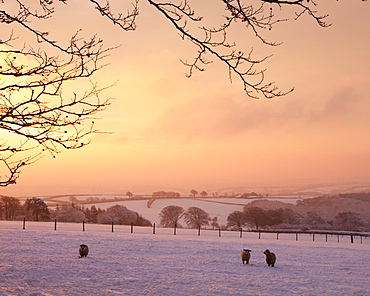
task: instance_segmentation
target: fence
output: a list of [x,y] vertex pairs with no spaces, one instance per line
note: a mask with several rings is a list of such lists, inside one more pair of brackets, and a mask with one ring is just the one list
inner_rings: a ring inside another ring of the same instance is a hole
[[[318,235],[319,236],[325,236],[325,241],[328,242],[328,237],[335,237],[338,243],[343,239],[354,243],[356,238],[360,241],[361,245],[363,243],[363,239],[370,237],[370,233],[355,232],[341,231],[328,231],[310,230],[306,231],[300,230],[262,230],[248,229],[230,230],[218,228],[219,229],[208,229],[199,227],[195,230],[197,230],[197,235],[200,236],[202,232],[212,233],[216,233],[220,237],[226,233],[238,233],[238,235],[241,239],[245,233],[254,233],[258,234],[258,239],[261,239],[262,236],[266,234],[274,234],[277,240],[286,234],[294,235],[297,242],[300,238],[300,236],[305,236],[309,235],[314,242]],[[136,226],[132,223],[129,225],[130,229],[130,233],[134,233],[134,227],[148,228],[149,227]],[[110,224],[100,224],[103,226],[105,225],[110,226],[111,232],[114,232],[116,226],[113,222]],[[154,223],[151,228],[152,229],[151,233],[156,235],[156,224]],[[82,221],[82,231],[85,232],[86,230],[86,225],[85,221]],[[173,235],[177,235],[178,231],[176,225],[173,229]],[[57,220],[55,220],[53,224],[54,224],[54,230],[57,231]],[[26,219],[23,220],[23,230],[27,229],[26,228]],[[77,223],[74,224],[78,225]]]
[[259,238],[261,238],[261,233],[272,233],[276,234],[276,238],[278,241],[279,237],[279,234],[295,234],[295,240],[298,241],[300,235],[309,235],[312,237],[312,241],[315,241],[315,236],[320,235],[325,236],[325,240],[327,243],[328,239],[328,236],[336,236],[337,238],[337,242],[340,242],[340,237],[344,238],[348,236],[348,239],[349,237],[351,243],[355,243],[354,242],[355,237],[359,237],[361,245],[364,237],[365,238],[370,237],[369,233],[352,232],[342,231],[319,231],[317,230],[311,231],[289,230],[248,230],[251,232],[258,232]]

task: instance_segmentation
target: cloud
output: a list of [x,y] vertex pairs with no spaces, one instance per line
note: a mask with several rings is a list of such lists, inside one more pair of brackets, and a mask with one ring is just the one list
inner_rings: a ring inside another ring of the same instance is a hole
[[155,119],[147,130],[147,134],[156,137],[165,137],[180,138],[184,140],[207,139],[222,139],[226,137],[230,137],[264,126],[275,119],[279,117],[279,109],[274,109],[265,102],[259,101],[254,101],[247,98],[240,100],[225,95],[206,98],[197,98],[185,100],[178,104],[169,107],[159,116]]
[[356,116],[357,107],[365,102],[365,96],[361,95],[358,89],[363,89],[368,83],[361,83],[355,79],[350,79],[337,84],[336,88],[327,95],[323,94],[313,97],[312,92],[302,95],[295,93],[286,97],[270,100],[254,100],[244,97],[223,94],[205,97],[199,95],[195,98],[183,100],[167,108],[157,117],[151,123],[146,132],[147,136],[157,139],[168,139],[185,141],[204,140],[222,140],[242,135],[246,133],[270,130],[272,132],[279,129],[303,129],[309,127],[314,128],[333,120],[344,121],[351,117]]
[[337,88],[329,98],[326,102],[323,109],[322,114],[326,116],[333,116],[340,115],[347,112],[351,112],[360,100],[359,94],[356,92],[356,88],[360,88],[359,81],[352,81],[346,80],[339,84]]

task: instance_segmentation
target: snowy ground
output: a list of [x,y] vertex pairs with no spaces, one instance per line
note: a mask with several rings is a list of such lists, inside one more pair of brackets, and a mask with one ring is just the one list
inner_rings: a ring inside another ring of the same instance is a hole
[[[175,236],[172,229],[156,228],[156,234],[151,227],[135,227],[132,234],[129,226],[115,226],[113,234],[109,225],[87,225],[83,233],[81,224],[58,223],[56,232],[53,223],[26,222],[26,230],[22,230],[22,222],[0,221],[0,295],[30,295],[34,296],[51,295],[226,295],[370,295],[370,239],[363,239],[362,244],[357,237],[352,245],[348,238],[342,238],[338,244],[337,237],[330,237],[327,243],[324,237],[316,237],[315,241],[308,235],[302,235],[297,242],[294,235],[280,235],[277,241],[275,235],[265,234],[258,240],[258,233],[245,233],[241,239],[238,232],[223,232],[219,238],[218,231],[203,230],[199,237],[196,230],[178,229]],[[268,248],[277,254],[277,266],[272,268],[265,265],[263,251]],[[252,250],[251,265],[242,265],[239,255],[243,247]],[[90,253],[87,258],[78,258],[78,247],[82,242],[90,246]]]

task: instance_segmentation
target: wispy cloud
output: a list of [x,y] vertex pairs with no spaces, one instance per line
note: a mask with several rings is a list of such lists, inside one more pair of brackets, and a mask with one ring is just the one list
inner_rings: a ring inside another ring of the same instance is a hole
[[272,130],[282,128],[302,128],[322,123],[334,118],[341,119],[353,116],[359,104],[367,103],[366,98],[358,92],[355,88],[364,88],[368,83],[359,84],[358,80],[350,80],[338,84],[327,98],[318,96],[317,98],[306,99],[304,94],[300,99],[297,94],[269,101],[263,100],[253,100],[236,98],[225,94],[206,98],[200,97],[184,100],[165,109],[158,117],[154,118],[147,129],[146,134],[154,138],[170,138],[185,141],[200,140],[222,140],[246,133],[268,128]]

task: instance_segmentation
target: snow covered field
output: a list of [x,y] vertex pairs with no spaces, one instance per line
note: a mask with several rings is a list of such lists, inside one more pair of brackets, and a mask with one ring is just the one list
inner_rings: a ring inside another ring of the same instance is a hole
[[[338,244],[336,237],[330,237],[327,243],[324,237],[317,237],[313,242],[309,235],[302,236],[296,242],[294,235],[285,234],[279,236],[279,241],[274,234],[263,234],[259,240],[257,233],[245,233],[241,239],[238,232],[223,232],[220,238],[217,231],[203,230],[199,237],[196,230],[186,229],[178,229],[175,236],[172,229],[156,228],[156,234],[151,227],[135,227],[132,234],[129,226],[115,226],[113,234],[109,225],[87,225],[84,233],[81,224],[58,223],[56,232],[53,223],[26,222],[26,230],[22,230],[22,222],[0,221],[0,295],[30,295],[34,296],[65,295],[285,295],[370,295],[370,238],[363,239],[362,245],[357,237],[352,245],[348,238],[342,238]],[[267,248],[276,253],[277,257],[276,267],[270,268],[265,264],[263,251]],[[252,249],[251,265],[243,265],[239,256],[242,248]],[[87,258],[78,258],[78,247],[82,242],[90,246],[90,253]]]

